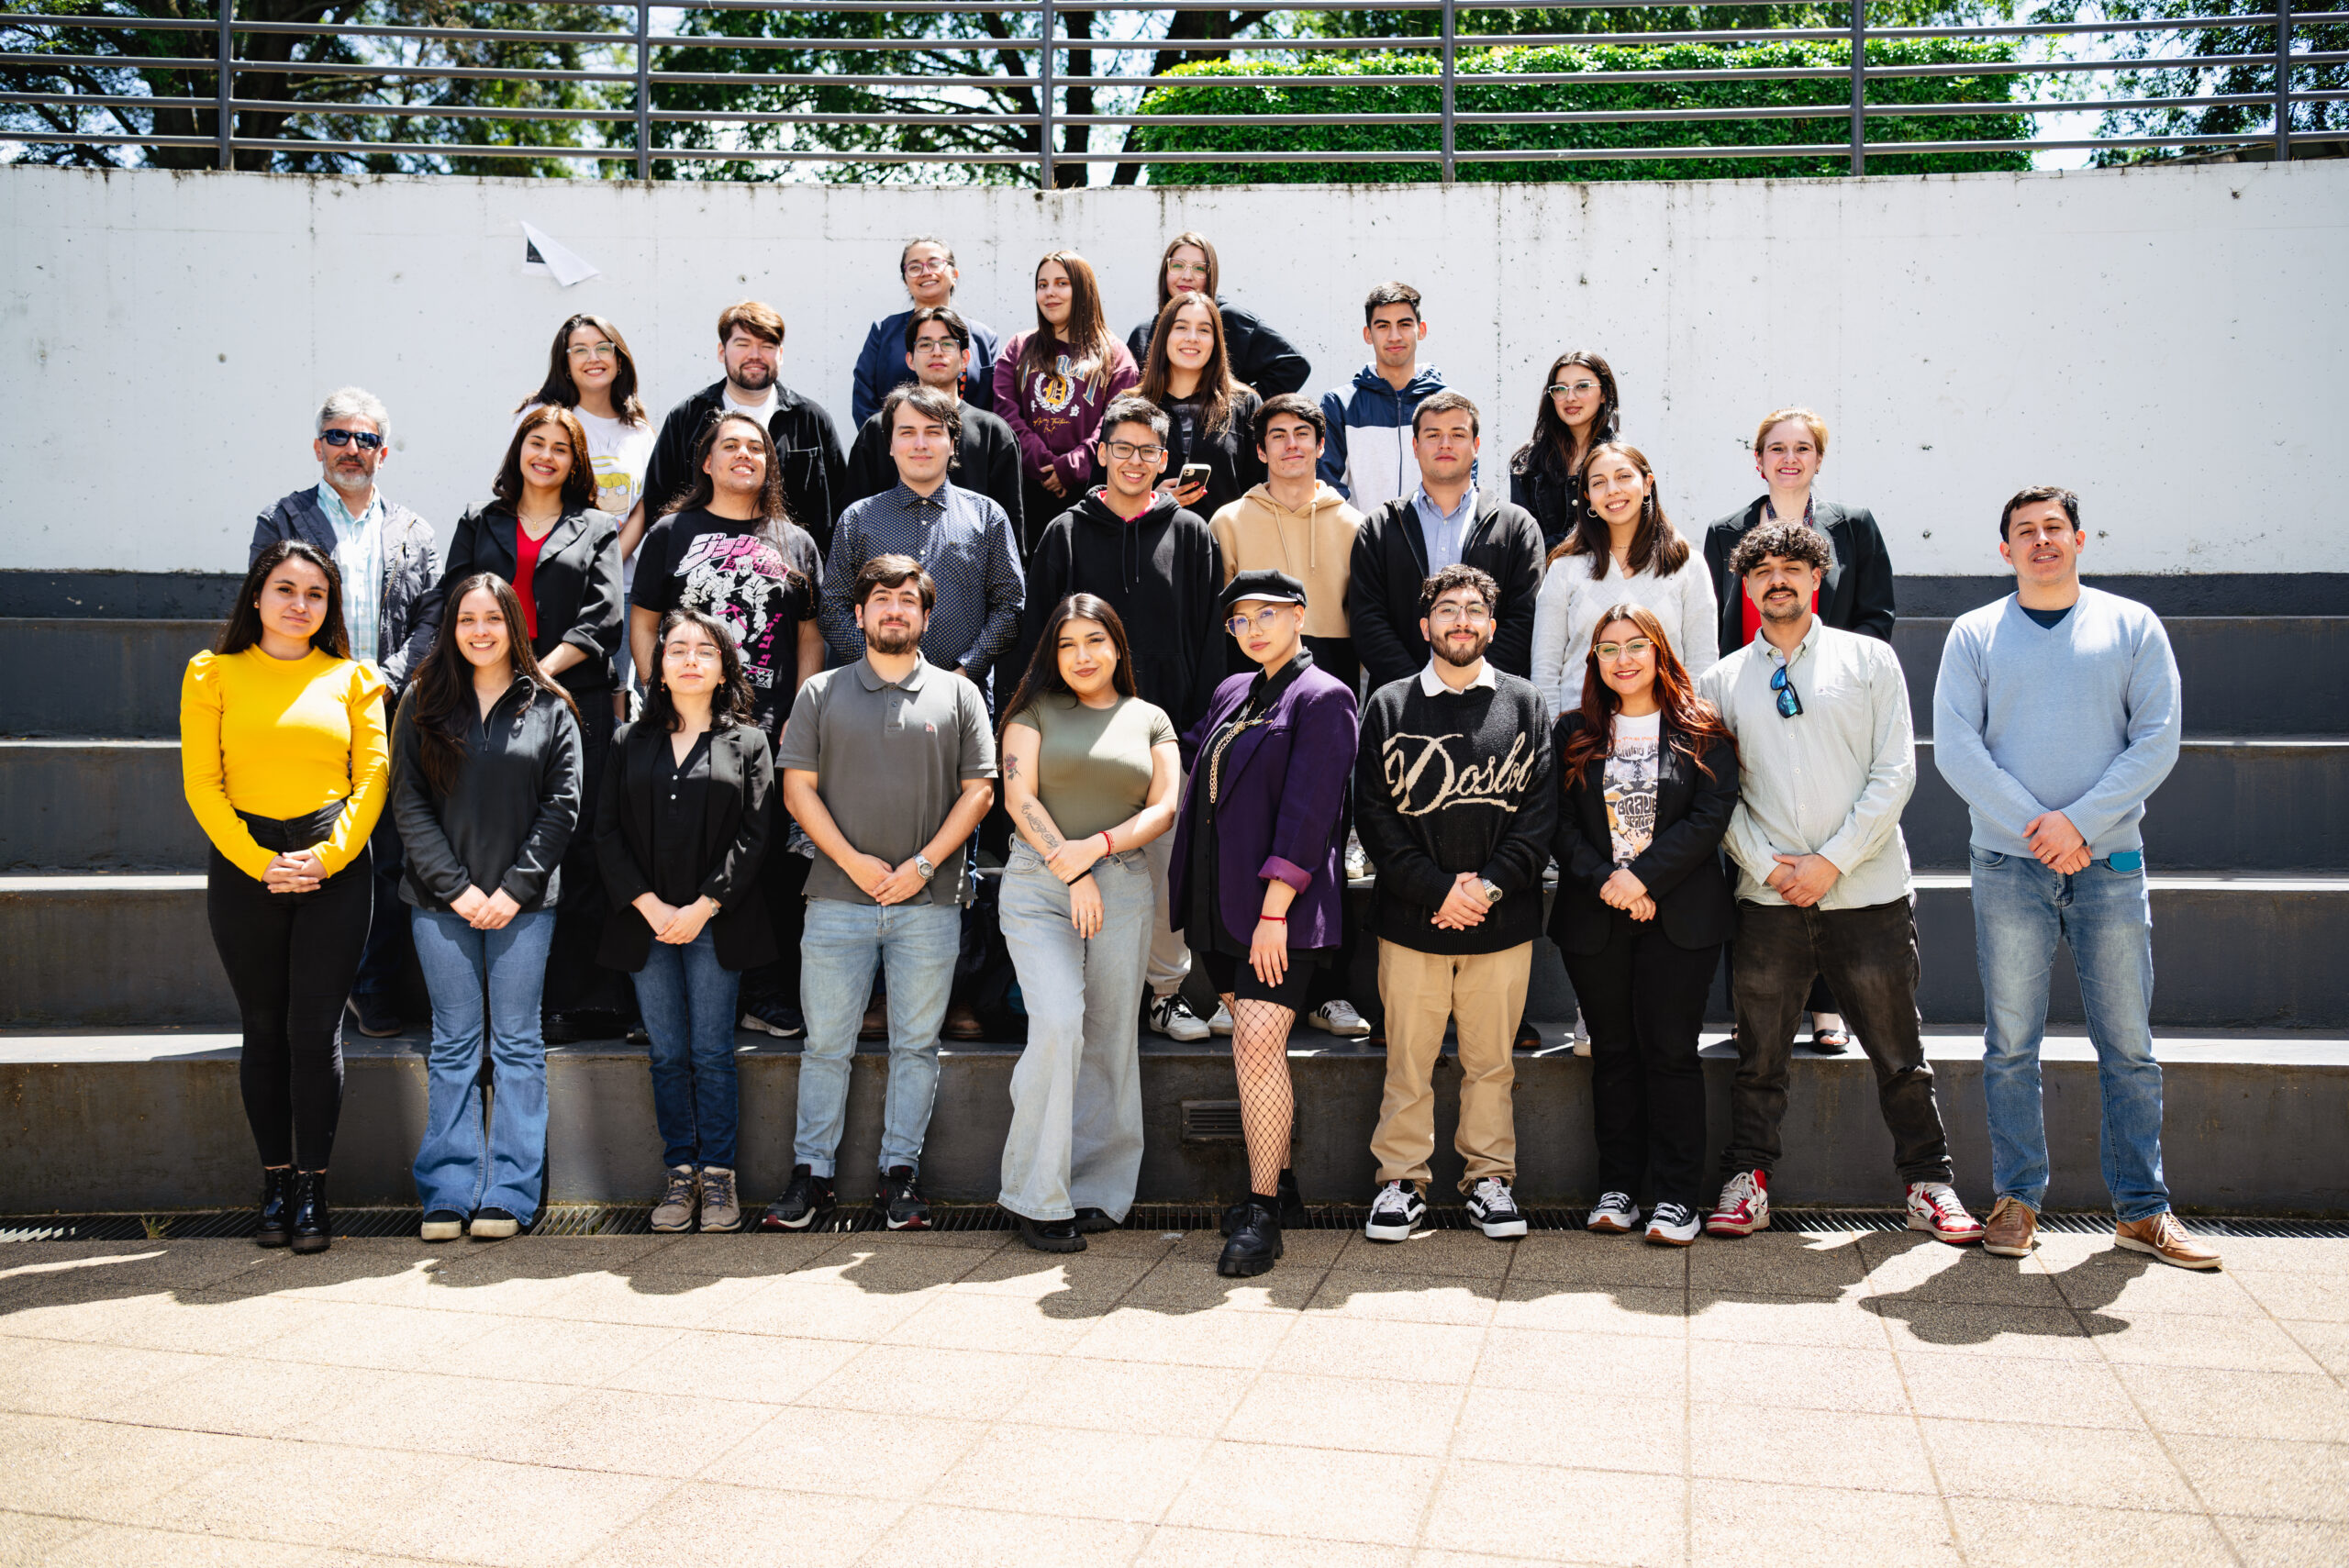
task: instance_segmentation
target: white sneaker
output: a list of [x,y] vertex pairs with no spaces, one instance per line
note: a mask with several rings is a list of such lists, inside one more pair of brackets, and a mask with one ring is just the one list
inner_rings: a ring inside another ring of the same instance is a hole
[[1148,1011],[1150,1029],[1179,1041],[1193,1042],[1208,1039],[1210,1026],[1196,1015],[1179,994],[1171,993],[1152,999]]
[[1310,1026],[1341,1037],[1366,1037],[1370,1031],[1370,1027],[1350,1002],[1342,999],[1332,999],[1308,1013],[1306,1019]]
[[1229,1007],[1219,1003],[1217,1009],[1208,1022],[1208,1027],[1212,1033],[1229,1037],[1234,1032],[1235,1024]]
[[1685,1247],[1693,1243],[1700,1230],[1700,1220],[1695,1212],[1686,1205],[1667,1201],[1657,1204],[1642,1238],[1649,1244]]
[[1524,1237],[1528,1230],[1527,1221],[1516,1205],[1509,1185],[1497,1178],[1488,1177],[1477,1182],[1468,1195],[1465,1206],[1469,1216],[1489,1239],[1509,1239]]
[[1577,1007],[1572,1032],[1572,1053],[1577,1057],[1587,1058],[1591,1055],[1591,1040],[1581,1010]]
[[1925,1232],[1945,1243],[1961,1246],[1982,1240],[1985,1226],[1966,1210],[1948,1183],[1909,1183],[1905,1193],[1909,1229]]
[[1398,1242],[1408,1240],[1423,1217],[1426,1206],[1415,1186],[1398,1180],[1384,1184],[1375,1194],[1365,1227],[1365,1237],[1372,1241]]
[[1586,1229],[1599,1234],[1626,1234],[1637,1226],[1641,1218],[1641,1210],[1627,1194],[1618,1191],[1604,1193],[1587,1215]]

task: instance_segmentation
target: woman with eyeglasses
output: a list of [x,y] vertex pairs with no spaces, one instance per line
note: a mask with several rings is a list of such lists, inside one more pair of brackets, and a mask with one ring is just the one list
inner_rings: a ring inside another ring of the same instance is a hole
[[1168,304],[1186,295],[1196,295],[1214,305],[1234,380],[1264,399],[1302,389],[1312,375],[1310,362],[1284,335],[1244,308],[1226,303],[1220,296],[1219,258],[1213,245],[1198,231],[1184,231],[1169,241],[1163,253],[1157,282],[1157,314],[1134,327],[1126,343],[1138,366],[1147,362],[1150,344]]
[[183,684],[180,739],[185,799],[210,843],[206,898],[210,931],[236,996],[241,1020],[240,1093],[264,1171],[257,1244],[307,1253],[328,1250],[332,1239],[326,1180],[340,1116],[344,1080],[339,1028],[371,924],[373,897],[369,839],[385,798],[384,681],[371,663],[352,659],[343,617],[341,580],[330,556],[295,539],[267,545],[253,562],[215,648],[190,660]]
[[1236,380],[1230,367],[1223,321],[1212,300],[1198,292],[1176,295],[1163,308],[1146,350],[1139,395],[1168,415],[1170,426],[1164,488],[1179,505],[1206,520],[1244,495],[1265,477],[1253,432],[1262,400],[1254,391]]
[[1624,1234],[1640,1226],[1642,1188],[1652,1194],[1645,1240],[1658,1245],[1688,1246],[1698,1233],[1707,1114],[1698,1040],[1712,975],[1737,918],[1719,852],[1740,795],[1737,747],[1716,710],[1697,694],[1660,618],[1647,606],[1626,600],[1605,606],[1584,662],[1578,706],[1556,718],[1554,739],[1564,795],[1553,844],[1560,877],[1548,930],[1563,953],[1591,1040],[1593,1111],[1602,1192],[1586,1224],[1594,1233]]
[[517,406],[518,420],[541,406],[566,407],[576,417],[585,434],[585,460],[593,476],[594,506],[617,519],[624,577],[632,577],[633,555],[650,523],[643,511],[644,484],[658,435],[640,397],[636,365],[621,331],[603,317],[581,312],[564,320],[554,337],[548,371],[540,388]]
[[[473,573],[451,586],[430,653],[405,695],[395,720],[393,809],[406,857],[401,890],[432,1008],[426,1124],[413,1166],[426,1241],[509,1238],[531,1225],[543,1190],[547,1112],[546,1073],[540,1009],[568,847],[578,837],[583,768],[578,712],[572,696],[547,673],[527,639],[525,606],[511,585],[494,573]],[[495,1116],[488,1117],[479,1084],[484,1051],[493,1065]]]
[[1114,608],[1091,594],[1063,597],[1044,623],[1031,662],[1005,708],[1000,753],[1005,798],[1018,835],[1002,875],[1000,924],[1029,1010],[1029,1039],[1011,1080],[1012,1121],[1002,1157],[1001,1206],[1017,1217],[1027,1245],[1050,1253],[1085,1251],[1085,1235],[1120,1225],[1132,1205],[1143,1148],[1136,1002],[1145,982],[1156,901],[1147,847],[1172,828],[1180,768],[1178,740],[1167,714],[1140,697],[1125,628]]
[[1170,901],[1174,917],[1233,1019],[1232,1051],[1250,1167],[1250,1195],[1229,1214],[1219,1273],[1245,1278],[1267,1272],[1283,1253],[1282,1227],[1302,1221],[1302,1199],[1287,1163],[1294,1113],[1286,1045],[1317,968],[1341,942],[1347,789],[1353,766],[1359,723],[1354,692],[1316,666],[1301,640],[1307,592],[1286,573],[1258,569],[1236,574],[1222,595],[1226,628],[1256,669],[1225,680],[1184,746],[1192,760],[1172,853]]
[[1040,261],[1033,277],[1036,327],[1004,342],[995,367],[993,410],[1009,425],[1019,444],[1025,486],[1021,539],[1023,563],[1051,521],[1077,504],[1094,480],[1093,450],[1108,405],[1140,381],[1134,359],[1107,328],[1096,272],[1085,259],[1072,250],[1053,250]]
[[1548,371],[1531,436],[1510,458],[1510,501],[1532,513],[1542,531],[1545,548],[1555,550],[1587,519],[1584,483],[1584,461],[1595,444],[1619,439],[1620,422],[1616,380],[1606,360],[1592,352],[1574,350],[1560,354]]

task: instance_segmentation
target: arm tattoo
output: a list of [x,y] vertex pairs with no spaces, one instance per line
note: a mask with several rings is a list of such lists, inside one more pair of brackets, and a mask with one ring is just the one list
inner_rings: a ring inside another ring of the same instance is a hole
[[1035,802],[1031,800],[1022,806],[1022,818],[1041,842],[1047,854],[1061,846],[1062,840],[1052,830],[1047,819]]
[[1006,757],[1003,765],[1003,776],[1007,783],[1019,775],[1019,760],[1016,757]]

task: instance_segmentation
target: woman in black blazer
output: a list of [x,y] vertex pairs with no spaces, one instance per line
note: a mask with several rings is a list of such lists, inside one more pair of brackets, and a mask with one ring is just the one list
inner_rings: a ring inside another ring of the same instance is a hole
[[1561,875],[1549,929],[1564,957],[1592,1039],[1594,1118],[1602,1193],[1586,1223],[1594,1232],[1628,1233],[1642,1218],[1633,1198],[1644,1173],[1652,1181],[1653,1208],[1644,1236],[1652,1243],[1687,1246],[1696,1238],[1706,1120],[1698,1039],[1711,978],[1736,917],[1718,852],[1740,793],[1735,743],[1710,706],[1698,697],[1660,623],[1647,607],[1625,602],[1604,611],[1586,658],[1580,708],[1560,717],[1553,734],[1564,796],[1553,847]]
[[697,1206],[702,1230],[735,1230],[742,1218],[734,1182],[739,1103],[734,1046],[740,973],[776,957],[774,940],[756,877],[771,832],[773,764],[765,731],[751,719],[751,694],[733,638],[719,621],[696,610],[671,610],[660,626],[656,671],[642,718],[616,736],[596,817],[595,846],[612,908],[603,931],[600,962],[632,974],[650,1043],[655,1116],[665,1147],[666,1191],[651,1221],[656,1231],[693,1229]]
[[[584,429],[570,408],[542,405],[525,413],[517,423],[489,502],[464,514],[456,527],[441,583],[442,591],[478,573],[493,573],[512,584],[524,610],[524,628],[540,667],[570,694],[577,711],[584,751],[582,823],[592,822],[614,726],[614,668],[624,624],[618,517],[595,509],[596,484]],[[629,1004],[624,987],[595,968],[594,952],[604,918],[604,901],[589,834],[576,834],[566,861],[544,995],[548,1043],[568,1043],[593,1032],[617,1034]]]

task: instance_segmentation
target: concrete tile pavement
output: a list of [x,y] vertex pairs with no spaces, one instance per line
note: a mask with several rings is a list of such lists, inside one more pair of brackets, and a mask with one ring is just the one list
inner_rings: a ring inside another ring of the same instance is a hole
[[493,1246],[349,1240],[318,1259],[262,1253],[245,1242],[25,1243],[0,1250],[0,1563],[926,1564],[1329,1564],[1350,1568],[1523,1563],[1728,1565],[1795,1558],[1900,1564],[2340,1564],[2349,1554],[2349,1240],[2229,1241],[2241,1273],[2190,1276],[2085,1236],[2052,1236],[2031,1260],[1995,1260],[1905,1234],[1769,1235],[1675,1251],[1550,1232],[1508,1245],[1450,1231],[1381,1249],[1344,1232],[1302,1232],[1274,1273],[1245,1283],[1214,1275],[1212,1234],[1121,1233],[1071,1259],[1030,1254],[1000,1232],[921,1236],[536,1238]]

